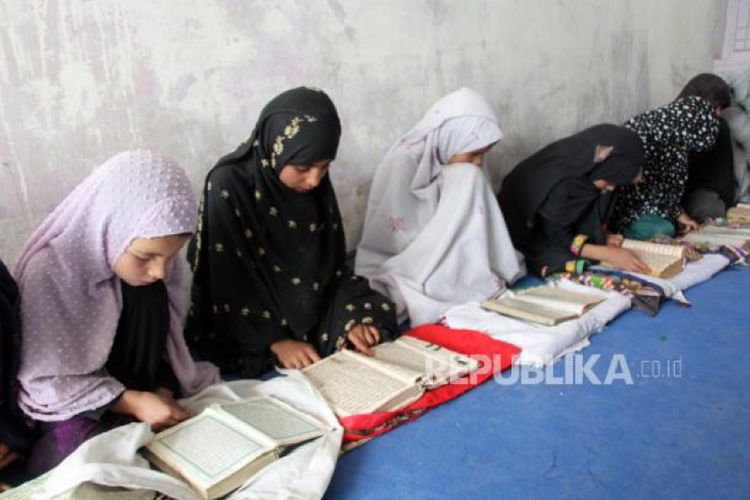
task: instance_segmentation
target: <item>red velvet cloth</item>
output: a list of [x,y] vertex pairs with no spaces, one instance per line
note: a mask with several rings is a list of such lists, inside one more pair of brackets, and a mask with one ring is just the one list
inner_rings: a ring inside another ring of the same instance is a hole
[[496,373],[509,368],[514,358],[521,350],[516,346],[492,339],[486,335],[473,330],[454,330],[440,325],[430,324],[411,329],[406,334],[422,340],[440,345],[453,351],[473,357],[479,361],[481,367],[473,373],[451,383],[426,392],[420,399],[397,411],[383,412],[350,416],[338,419],[345,430],[344,437],[345,444],[382,434],[406,422],[416,419],[430,409],[456,397],[486,381]]

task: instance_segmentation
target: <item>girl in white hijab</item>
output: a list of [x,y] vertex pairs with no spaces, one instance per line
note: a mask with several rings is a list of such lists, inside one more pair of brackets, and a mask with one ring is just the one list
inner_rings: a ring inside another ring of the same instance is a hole
[[470,301],[482,300],[495,294],[523,274],[522,265],[513,247],[503,218],[488,181],[484,156],[502,136],[495,113],[481,94],[468,88],[463,88],[442,98],[429,109],[420,122],[394,144],[377,169],[370,191],[362,239],[358,246],[355,267],[356,273],[368,277],[372,288],[390,297],[397,304],[400,322],[408,317],[412,326],[437,321],[450,307]]

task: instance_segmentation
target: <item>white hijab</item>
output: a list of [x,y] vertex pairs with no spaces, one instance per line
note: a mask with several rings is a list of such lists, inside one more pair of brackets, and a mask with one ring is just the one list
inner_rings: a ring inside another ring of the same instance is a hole
[[472,164],[447,164],[454,155],[480,150],[503,138],[495,113],[481,94],[468,88],[463,88],[446,96],[433,105],[418,124],[395,143],[377,169],[370,192],[362,239],[357,249],[356,272],[369,278],[373,288],[387,295],[397,304],[400,320],[408,316],[413,326],[436,321],[450,307],[470,301],[482,300],[501,291],[507,281],[512,281],[522,274],[517,254],[514,250],[503,218],[488,181],[486,162],[481,169]]

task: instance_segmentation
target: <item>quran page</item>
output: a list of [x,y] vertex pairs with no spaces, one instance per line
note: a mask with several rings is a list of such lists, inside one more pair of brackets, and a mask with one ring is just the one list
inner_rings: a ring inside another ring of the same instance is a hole
[[317,437],[323,434],[324,430],[323,426],[311,417],[289,406],[274,398],[266,397],[259,397],[240,402],[227,404],[218,407],[223,411],[242,422],[265,434],[279,445],[289,445]]
[[364,356],[351,353],[347,350],[342,350],[304,369],[303,373],[308,377],[330,404],[338,416],[345,416],[370,413],[381,410],[394,409],[394,405],[401,404],[410,399],[418,397],[420,389],[417,385],[406,381],[400,375],[387,373],[381,368],[376,368],[372,363],[362,362]]

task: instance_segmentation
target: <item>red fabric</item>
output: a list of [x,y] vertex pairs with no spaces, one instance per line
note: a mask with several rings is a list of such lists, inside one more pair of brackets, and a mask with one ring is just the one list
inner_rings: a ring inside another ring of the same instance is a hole
[[[384,433],[404,423],[417,418],[432,408],[452,399],[488,380],[495,374],[510,367],[513,359],[521,350],[516,346],[492,339],[486,335],[473,330],[454,330],[440,325],[430,324],[411,329],[404,334],[429,342],[437,344],[459,353],[471,356],[480,362],[480,367],[476,372],[451,383],[426,392],[420,399],[397,411],[355,415],[338,419],[345,430],[344,437],[345,443],[373,437]],[[392,425],[387,423],[393,420]],[[375,430],[371,429],[381,426]]]

